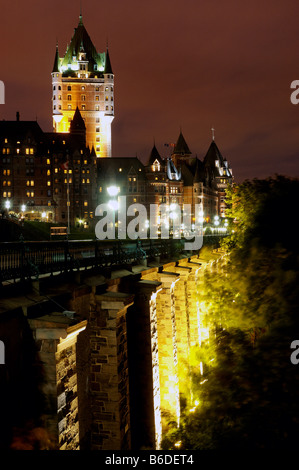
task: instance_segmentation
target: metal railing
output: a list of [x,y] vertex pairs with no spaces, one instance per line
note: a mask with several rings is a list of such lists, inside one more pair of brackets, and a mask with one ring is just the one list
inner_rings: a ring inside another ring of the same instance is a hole
[[146,259],[152,259],[156,257],[171,257],[183,252],[183,243],[179,240],[170,239],[164,240],[138,240],[134,241],[130,240],[119,241],[121,240],[110,241],[88,240],[78,241],[74,240],[52,241],[32,241],[4,242],[0,243],[0,283],[11,280],[19,280],[38,279],[40,275],[70,272],[86,268],[102,268],[120,265],[126,265]]

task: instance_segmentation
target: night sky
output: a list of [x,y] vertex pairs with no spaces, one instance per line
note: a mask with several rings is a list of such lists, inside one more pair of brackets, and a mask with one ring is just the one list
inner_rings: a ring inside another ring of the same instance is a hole
[[[112,129],[112,153],[116,157],[138,156],[143,162],[147,160],[154,142],[163,157],[168,152],[164,144],[176,142],[181,128],[192,153],[203,159],[212,139],[211,127],[216,129],[215,140],[223,155],[231,164],[236,182],[249,178],[271,176],[277,173],[299,177],[299,105],[293,105],[290,100],[292,80],[299,80],[299,0],[253,0],[246,2],[237,0],[110,0],[106,2],[97,0],[82,0],[83,22],[98,52],[105,52],[107,39],[115,80],[115,117]],[[0,119],[13,120],[18,110],[23,120],[37,120],[44,131],[52,131],[51,108],[51,75],[57,39],[61,57],[64,53],[79,19],[80,0],[25,0],[1,0],[1,57],[0,78],[6,85],[6,104],[0,106]]]

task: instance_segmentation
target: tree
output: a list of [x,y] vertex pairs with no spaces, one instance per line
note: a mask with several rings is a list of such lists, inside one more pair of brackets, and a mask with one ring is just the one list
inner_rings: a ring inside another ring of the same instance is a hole
[[[290,345],[299,330],[299,253],[295,220],[299,190],[299,181],[279,176],[269,179],[248,181],[229,189],[227,199],[230,205],[229,215],[234,222],[234,234],[222,244],[226,254],[206,270],[201,279],[199,303],[203,320],[210,325],[210,340],[194,350],[191,370],[193,403],[198,405],[185,407],[180,429],[165,438],[164,446],[174,447],[175,442],[180,441],[183,448],[193,449],[262,448],[292,448],[299,437],[299,370],[290,361],[291,350]],[[203,374],[199,371],[198,365],[201,361],[204,365]],[[277,214],[283,215],[284,223],[278,222]]]

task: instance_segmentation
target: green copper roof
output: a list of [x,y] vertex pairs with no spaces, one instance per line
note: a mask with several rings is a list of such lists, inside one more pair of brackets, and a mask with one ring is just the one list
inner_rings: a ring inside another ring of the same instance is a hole
[[191,155],[191,152],[183,136],[182,132],[180,132],[178,139],[174,148],[173,154],[176,155]]
[[78,61],[80,52],[84,52],[86,55],[86,61],[88,61],[88,70],[92,72],[95,71],[95,64],[98,71],[103,71],[105,64],[105,53],[98,53],[89,36],[83,23],[82,16],[81,14],[79,18],[79,23],[77,27],[74,32],[73,36],[64,56],[61,63],[62,71]]

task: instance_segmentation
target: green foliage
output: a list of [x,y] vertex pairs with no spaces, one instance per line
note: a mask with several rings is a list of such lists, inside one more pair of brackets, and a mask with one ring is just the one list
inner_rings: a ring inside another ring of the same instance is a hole
[[[174,448],[174,439],[181,441],[181,449],[244,449],[275,448],[290,449],[294,447],[299,437],[299,369],[290,362],[290,345],[299,332],[299,255],[296,216],[299,188],[299,181],[279,176],[271,179],[249,181],[228,189],[229,216],[233,222],[235,232],[221,244],[226,253],[207,268],[201,278],[199,302],[202,323],[209,325],[211,333],[208,341],[191,352],[189,365],[192,394],[192,403],[199,402],[195,408],[188,404],[183,411],[180,428],[174,432],[171,439],[167,436],[164,444]],[[204,363],[202,376],[199,366],[200,362]]]

